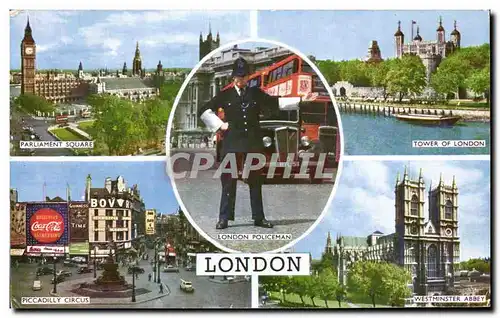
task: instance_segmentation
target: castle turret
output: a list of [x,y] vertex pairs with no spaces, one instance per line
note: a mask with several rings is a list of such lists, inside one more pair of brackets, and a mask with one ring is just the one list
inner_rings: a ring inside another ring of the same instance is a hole
[[457,24],[455,19],[454,24],[454,29],[451,33],[451,40],[456,48],[460,48],[461,35],[459,31],[457,29]]
[[398,21],[398,28],[395,34],[394,33],[395,41],[396,57],[398,58],[402,57],[403,53],[404,39],[404,35],[402,31],[401,30],[401,21]]
[[442,24],[442,17],[440,17],[439,21],[439,25],[436,31],[437,35],[437,39],[438,43],[444,43],[445,41],[445,30]]
[[422,40],[422,38],[419,33],[419,26],[417,26],[417,33],[413,40],[416,41],[421,42]]

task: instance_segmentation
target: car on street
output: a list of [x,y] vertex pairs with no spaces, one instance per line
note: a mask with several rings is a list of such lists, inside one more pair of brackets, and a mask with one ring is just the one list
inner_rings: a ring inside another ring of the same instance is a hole
[[53,268],[49,267],[41,267],[37,269],[36,274],[39,276],[53,274],[54,272]]
[[57,276],[69,277],[72,276],[72,272],[65,270],[61,270],[57,272],[56,275]]
[[86,258],[85,257],[77,256],[72,258],[71,257],[71,261],[78,264],[82,264],[87,262]]
[[167,265],[166,268],[165,266],[163,271],[166,272],[179,272],[179,268],[177,267],[172,266],[174,265]]
[[32,290],[35,291],[42,290],[42,282],[39,280],[35,280],[34,282],[33,280]]
[[[65,276],[61,275],[55,277],[56,281],[56,283],[60,283],[64,281],[65,281]],[[54,278],[51,279],[51,284],[54,284]]]
[[91,273],[93,272],[93,269],[87,266],[82,266],[78,268],[77,271],[78,274]]
[[128,268],[128,274],[139,273],[141,274],[145,272],[146,271],[142,268],[137,266],[132,266]]
[[70,260],[64,260],[63,265],[66,267],[75,267],[78,265],[76,264]]
[[185,292],[194,292],[194,287],[192,286],[192,282],[181,279],[180,285],[180,289]]
[[185,267],[185,270],[188,271],[195,271],[196,268],[194,266],[190,265],[189,265]]

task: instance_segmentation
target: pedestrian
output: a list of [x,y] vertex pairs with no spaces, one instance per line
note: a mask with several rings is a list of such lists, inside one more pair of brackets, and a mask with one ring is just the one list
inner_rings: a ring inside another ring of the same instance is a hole
[[137,270],[135,273],[136,277],[137,280],[139,277]]
[[159,285],[159,290],[160,294],[163,294],[164,293],[163,289],[163,285],[161,282]]
[[151,281],[152,277],[152,275],[153,274],[149,273],[148,278],[149,281]]
[[[228,155],[236,157],[237,167],[230,166],[231,171],[237,168],[243,168],[243,164],[248,153],[262,153],[264,149],[260,124],[261,115],[268,115],[278,114],[281,106],[298,106],[300,99],[294,98],[288,100],[269,95],[256,86],[252,87],[247,87],[249,71],[249,66],[246,60],[242,58],[237,58],[234,63],[232,73],[234,88],[222,91],[200,108],[198,115],[208,128],[223,135],[223,139],[219,141],[221,145],[221,159]],[[218,221],[215,229],[224,229],[228,227],[228,221],[234,221],[237,179],[232,172],[221,173],[222,190],[221,195]],[[274,225],[265,219],[262,198],[262,181],[259,171],[250,171],[249,175],[244,177],[249,185],[252,216],[255,226],[271,229]],[[216,113],[224,113],[224,119],[219,118]]]

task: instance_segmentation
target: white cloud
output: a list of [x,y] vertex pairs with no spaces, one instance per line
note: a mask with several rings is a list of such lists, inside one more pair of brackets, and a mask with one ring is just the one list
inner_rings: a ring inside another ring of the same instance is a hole
[[61,43],[65,45],[69,44],[73,42],[73,38],[72,38],[68,36],[61,36],[59,40],[60,40]]
[[386,193],[391,190],[395,182],[389,182],[389,180],[395,180],[395,176],[390,176],[388,168],[384,162],[378,161],[364,161],[360,162],[349,162],[342,176],[342,182],[348,182],[349,185],[354,186],[359,186],[363,184],[364,188],[374,193]]
[[50,50],[56,47],[58,45],[54,43],[50,43],[48,44],[37,44],[37,45],[36,49],[38,53],[45,52]]

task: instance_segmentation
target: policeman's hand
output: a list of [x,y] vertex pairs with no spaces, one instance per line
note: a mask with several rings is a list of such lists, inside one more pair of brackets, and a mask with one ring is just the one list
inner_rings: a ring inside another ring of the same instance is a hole
[[220,128],[221,131],[226,131],[228,128],[229,126],[230,125],[226,122],[222,124]]

